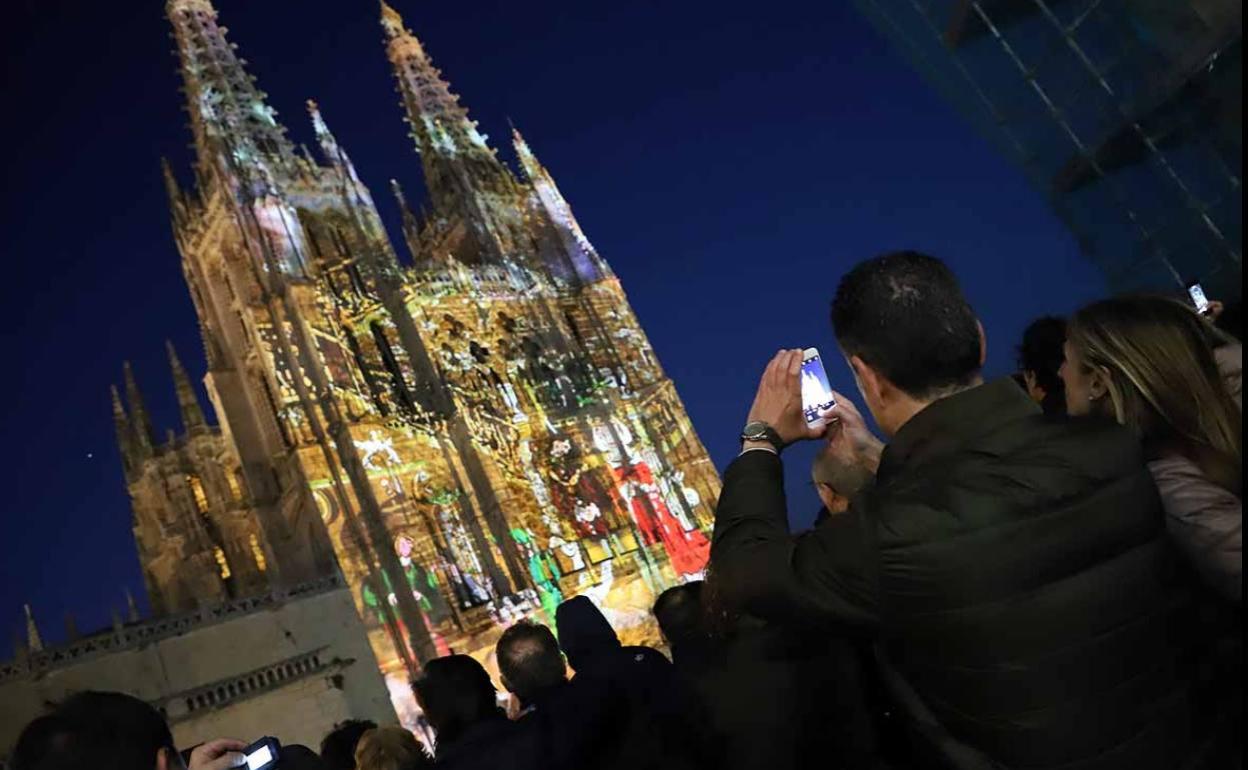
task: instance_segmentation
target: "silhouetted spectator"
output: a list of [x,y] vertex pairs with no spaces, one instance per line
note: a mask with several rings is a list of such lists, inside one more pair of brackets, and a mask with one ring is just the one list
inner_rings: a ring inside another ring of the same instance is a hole
[[346,720],[334,726],[334,729],[323,738],[320,747],[320,756],[332,770],[356,770],[355,751],[362,735],[366,732],[378,726],[370,720]]
[[702,594],[703,582],[699,580],[677,585],[662,592],[656,600],[652,611],[671,652],[673,663],[678,668],[697,665],[699,660],[710,654],[707,630],[703,615]]
[[[113,692],[84,691],[71,696],[28,724],[19,737],[12,755],[13,770],[182,770],[183,760],[175,747],[169,727],[158,711],[145,702],[129,695]],[[239,752],[247,745],[237,740],[219,739],[196,746],[185,766],[190,770],[223,770],[237,766],[243,760]]]
[[543,768],[547,770],[571,770],[608,765],[618,750],[621,723],[628,717],[622,699],[611,697],[595,686],[591,677],[582,677],[574,684],[568,681],[564,656],[554,635],[546,626],[527,620],[511,625],[500,638],[495,651],[503,684],[517,700],[519,711],[515,718],[533,745]]
[[1184,305],[1159,297],[1128,297],[1097,302],[1079,311],[1072,319],[1063,375],[1072,415],[1100,414],[1127,426],[1142,441],[1166,514],[1167,530],[1206,582],[1227,599],[1242,603],[1242,416],[1228,391],[1206,336],[1205,321]]
[[360,737],[354,753],[354,761],[358,770],[423,770],[434,766],[433,760],[426,753],[420,742],[407,730],[400,726],[375,727],[367,731]]
[[1063,361],[1063,347],[1066,337],[1066,322],[1063,318],[1049,316],[1036,319],[1025,329],[1021,344],[1018,349],[1018,365],[1029,394],[1041,407],[1047,415],[1060,415],[1066,413],[1064,388],[1058,373]]
[[509,721],[497,702],[497,694],[488,674],[478,661],[467,655],[451,655],[434,659],[425,664],[422,677],[413,683],[414,692],[436,735],[435,761],[437,767],[458,769],[538,768],[537,760],[517,725]]
[[647,647],[622,645],[606,618],[587,596],[576,596],[560,604],[556,612],[559,643],[576,674],[571,684],[609,704],[618,717],[614,735],[615,748],[605,754],[600,768],[671,768],[697,766],[703,749],[698,726],[690,721],[683,698],[678,697],[671,663],[659,652]]
[[[983,385],[980,373],[986,350],[982,329],[949,269],[933,257],[904,251],[861,262],[841,282],[831,309],[834,332],[875,421],[891,440],[885,449],[850,401],[839,394],[825,437],[834,461],[876,474],[857,494],[849,489],[850,510],[795,538],[789,532],[779,451],[788,443],[825,434],[805,425],[800,389],[801,350],[781,351],[765,370],[748,420],[770,426],[772,438],[749,442],[727,470],[716,516],[711,566],[727,601],[770,623],[832,629],[852,625],[878,636],[877,652],[893,703],[904,713],[916,755],[905,766],[1136,768],[1181,768],[1202,726],[1191,711],[1193,598],[1167,540],[1157,494],[1134,436],[1111,423],[1041,419],[1039,408],[1008,379]],[[747,435],[768,436],[755,425]]]

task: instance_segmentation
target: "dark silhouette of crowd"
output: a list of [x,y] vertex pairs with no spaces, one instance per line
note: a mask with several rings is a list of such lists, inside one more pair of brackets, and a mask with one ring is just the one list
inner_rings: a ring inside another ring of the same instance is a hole
[[[866,409],[840,393],[822,425],[808,425],[801,401],[802,350],[781,350],[765,368],[741,435],[741,452],[724,473],[706,579],[674,585],[659,595],[652,611],[670,653],[623,644],[599,607],[582,595],[559,604],[552,628],[527,618],[505,629],[495,648],[502,692],[477,658],[454,654],[427,662],[412,689],[437,740],[427,748],[402,729],[348,721],[324,738],[318,766],[338,770],[411,770],[415,768],[668,769],[907,768],[1097,770],[1195,770],[1242,767],[1243,712],[1241,354],[1237,331],[1215,323],[1239,313],[1214,302],[1205,314],[1170,296],[1132,296],[1097,301],[1065,318],[1043,317],[1024,332],[1015,377],[984,381],[987,335],[947,265],[919,252],[896,252],[862,262],[841,279],[831,306],[832,331]],[[82,692],[26,727],[14,757],[14,769],[218,770],[236,763],[241,742],[217,740],[180,756],[160,715],[134,697]],[[822,504],[812,529],[793,531],[784,490],[782,451],[799,441],[822,441],[810,474]]]

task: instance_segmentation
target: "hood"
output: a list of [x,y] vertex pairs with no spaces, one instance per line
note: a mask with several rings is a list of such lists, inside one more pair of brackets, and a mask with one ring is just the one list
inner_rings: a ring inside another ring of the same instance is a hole
[[617,650],[621,647],[621,643],[606,618],[587,596],[576,596],[560,604],[556,612],[556,623],[559,643],[573,669],[580,669],[591,658],[602,653]]

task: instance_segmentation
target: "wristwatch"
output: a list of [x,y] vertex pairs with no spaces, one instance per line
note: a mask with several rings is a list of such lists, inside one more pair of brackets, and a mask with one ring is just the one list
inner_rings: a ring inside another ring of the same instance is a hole
[[770,443],[778,453],[783,450],[785,444],[779,435],[768,423],[760,421],[754,421],[747,423],[741,434],[740,439],[742,443],[749,441]]

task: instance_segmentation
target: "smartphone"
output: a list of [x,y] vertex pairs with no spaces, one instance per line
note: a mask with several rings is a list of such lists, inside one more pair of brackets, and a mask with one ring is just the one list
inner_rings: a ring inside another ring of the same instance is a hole
[[280,754],[280,743],[275,737],[263,737],[244,749],[245,761],[244,767],[248,770],[274,770],[278,765]]
[[835,405],[827,375],[818,352],[816,348],[808,348],[803,351],[803,359],[801,369],[801,388],[803,409],[807,425],[813,428],[825,424],[826,418],[822,416]]
[[1209,302],[1199,282],[1193,282],[1186,287],[1190,298],[1198,313],[1205,314],[1209,308]]

